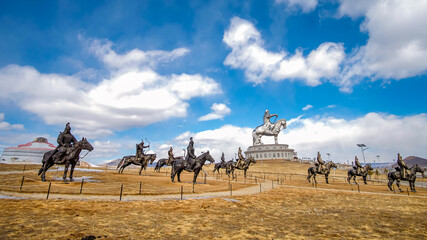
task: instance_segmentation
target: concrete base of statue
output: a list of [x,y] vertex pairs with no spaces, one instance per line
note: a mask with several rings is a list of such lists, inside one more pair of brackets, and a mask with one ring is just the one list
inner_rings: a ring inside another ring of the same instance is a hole
[[256,160],[293,160],[296,155],[296,151],[295,153],[293,148],[291,150],[287,144],[262,144],[260,145],[250,146],[245,153],[246,158],[250,156],[251,156]]

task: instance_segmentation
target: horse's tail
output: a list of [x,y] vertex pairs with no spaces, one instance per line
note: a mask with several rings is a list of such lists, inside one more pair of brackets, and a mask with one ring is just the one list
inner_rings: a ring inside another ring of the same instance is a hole
[[124,161],[125,157],[123,157],[119,162],[116,169],[117,169],[121,166]]

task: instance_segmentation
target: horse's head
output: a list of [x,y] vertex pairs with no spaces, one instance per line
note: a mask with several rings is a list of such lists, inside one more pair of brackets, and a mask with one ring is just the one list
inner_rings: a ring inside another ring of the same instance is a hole
[[337,165],[333,162],[331,160],[330,165],[330,167],[333,168],[337,168]]
[[370,163],[366,164],[366,171],[373,170],[373,169]]
[[86,150],[91,151],[94,149],[93,147],[86,138],[83,137],[82,140],[79,141],[79,145],[82,149]]
[[415,164],[412,168],[414,169],[412,170],[414,173],[418,172],[422,173],[423,178],[424,176],[424,170],[416,164],[416,166]]
[[203,159],[204,159],[210,162],[210,163],[214,163],[215,162],[214,158],[210,155],[209,151],[208,151],[204,153],[200,156],[202,160]]
[[149,164],[152,164],[155,160],[156,158],[156,154],[150,154],[149,157]]
[[250,165],[251,163],[256,164],[256,160],[252,157],[254,156],[250,156],[247,158]]

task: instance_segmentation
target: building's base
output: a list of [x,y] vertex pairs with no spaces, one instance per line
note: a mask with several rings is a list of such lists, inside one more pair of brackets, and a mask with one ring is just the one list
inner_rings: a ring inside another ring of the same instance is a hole
[[296,152],[294,152],[294,149],[289,149],[289,146],[286,144],[264,144],[260,145],[257,145],[248,147],[248,149],[245,153],[246,158],[250,156],[251,156],[256,160],[265,160],[269,159],[286,160],[293,160],[296,156]]

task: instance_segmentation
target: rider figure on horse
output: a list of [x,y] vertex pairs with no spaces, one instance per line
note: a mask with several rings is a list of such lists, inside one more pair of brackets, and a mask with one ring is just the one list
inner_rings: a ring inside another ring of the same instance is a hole
[[187,151],[186,162],[190,164],[186,166],[192,168],[196,158],[194,148],[194,142],[192,137],[190,137],[190,141],[187,147]]
[[356,173],[358,176],[361,172],[362,166],[358,160],[357,156],[355,156]]
[[144,146],[144,142],[141,138],[141,143],[137,144],[136,145],[136,158],[137,160],[144,157],[145,156],[144,149],[144,148],[148,148],[151,146],[147,145],[149,146]]
[[271,131],[272,130],[274,126],[271,122],[270,118],[274,116],[278,117],[278,115],[276,114],[270,114],[268,109],[266,109],[263,118],[264,125],[268,131]]
[[315,165],[317,165],[317,172],[319,173],[323,173],[325,163],[322,159],[320,153],[321,152],[318,152],[317,157],[317,162],[319,162]]
[[175,159],[173,154],[173,150],[172,146],[171,146],[168,152],[168,159],[166,163],[168,165],[172,165],[172,164]]
[[400,173],[402,177],[403,178],[407,178],[408,172],[407,174],[407,170],[409,170],[409,169],[404,161],[403,161],[401,156],[399,152],[398,154],[398,158],[397,163],[399,165],[400,169]]
[[225,163],[225,157],[224,152],[222,152],[221,161],[221,165],[224,165]]
[[239,146],[238,154],[238,158],[237,163],[236,165],[240,167],[243,167],[244,165],[245,158],[243,157],[241,148]]
[[70,123],[67,123],[63,132],[60,132],[59,137],[58,135],[57,141],[58,145],[56,153],[52,156],[53,161],[57,164],[61,164],[65,162],[65,158],[64,160],[63,157],[64,155],[69,154],[69,150],[72,146],[78,142],[75,137],[71,134],[71,130]]

